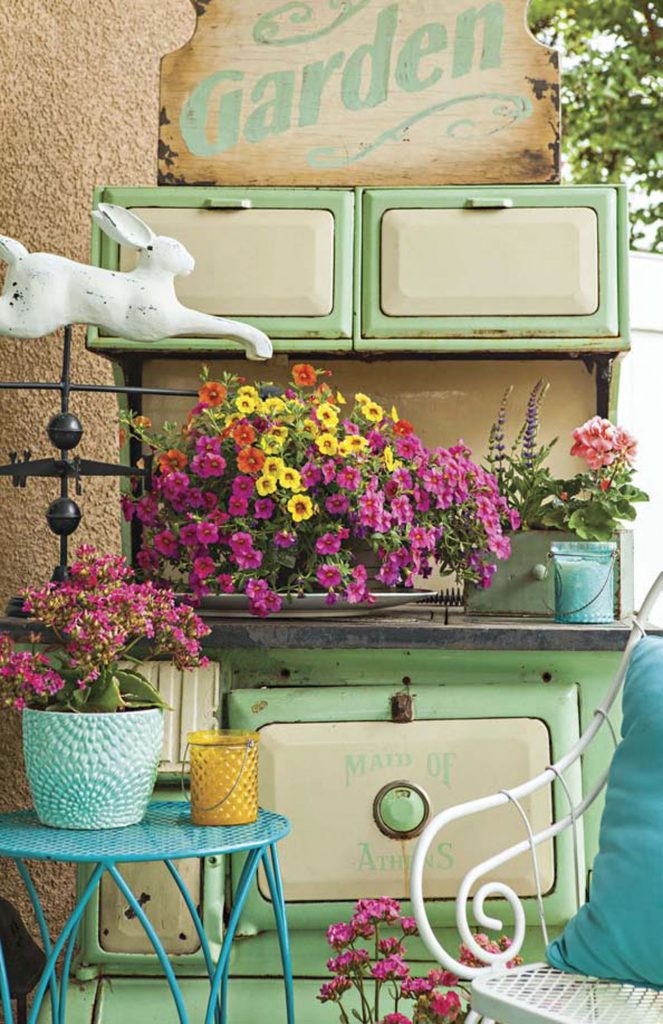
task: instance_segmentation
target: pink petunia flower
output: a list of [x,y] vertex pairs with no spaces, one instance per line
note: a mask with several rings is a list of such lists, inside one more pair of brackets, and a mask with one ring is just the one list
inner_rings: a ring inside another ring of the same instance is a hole
[[340,536],[326,531],[316,542],[315,547],[317,553],[323,555],[336,554],[340,550],[341,544]]
[[340,569],[336,566],[329,563],[325,563],[316,569],[316,576],[321,585],[326,588],[331,588],[338,587],[342,581],[342,577]]
[[162,555],[167,558],[174,558],[178,556],[179,546],[177,539],[171,531],[164,530],[154,536],[153,541],[154,548]]

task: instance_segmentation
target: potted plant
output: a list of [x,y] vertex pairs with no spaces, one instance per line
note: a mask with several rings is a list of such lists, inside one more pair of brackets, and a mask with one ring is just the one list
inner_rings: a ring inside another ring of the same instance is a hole
[[520,527],[510,534],[512,555],[509,561],[498,568],[490,595],[467,587],[466,601],[469,612],[483,614],[552,615],[554,600],[553,578],[548,562],[552,545],[570,543],[616,543],[616,576],[619,587],[619,611],[622,615],[632,611],[632,532],[623,529],[623,524],[636,518],[636,503],[647,500],[647,495],[632,484],[637,445],[634,438],[623,428],[597,416],[574,430],[570,453],[585,460],[588,467],[569,479],[557,479],[551,473],[546,463],[557,438],[546,445],[539,442],[541,405],[548,389],[546,382],[540,380],[530,393],[524,422],[510,448],[505,444],[505,428],[510,387],[505,393],[490,434],[487,467],[496,477],[501,491],[520,516]]
[[[205,373],[198,401],[184,425],[167,424],[157,432],[141,417],[128,417],[129,428],[156,456],[154,491],[140,497],[124,496],[125,518],[137,518],[143,526],[143,543],[136,560],[148,576],[182,580],[198,601],[209,595],[239,593],[247,596],[252,613],[263,617],[281,609],[283,602],[317,588],[326,594],[326,603],[371,604],[375,586],[412,588],[416,577],[429,577],[435,567],[484,586],[489,585],[497,560],[508,557],[510,547],[503,528],[518,523],[490,472],[474,463],[462,441],[450,448],[426,449],[409,422],[359,392],[350,403],[329,384],[327,372],[297,363],[292,384],[283,391],[270,385],[247,385],[232,374],[211,382]],[[375,563],[373,579],[365,562],[367,552]]]
[[66,828],[90,829],[126,826],[142,820],[154,786],[163,739],[163,698],[140,671],[141,663],[133,653],[137,644],[145,646],[147,656],[169,658],[182,670],[206,664],[199,641],[209,631],[189,606],[175,603],[172,593],[151,583],[138,583],[122,556],[101,555],[89,546],[79,548],[67,579],[26,590],[24,609],[52,634],[52,638],[35,636],[32,650],[17,649],[7,635],[0,636],[0,704],[22,710],[24,754],[28,779],[37,816],[43,824]]
[[[408,963],[405,942],[409,936],[417,935],[416,923],[413,917],[402,916],[400,903],[395,898],[359,899],[351,920],[331,925],[327,931],[327,940],[334,953],[327,963],[327,968],[333,977],[322,985],[318,998],[321,1002],[330,1004],[341,1024],[357,1021],[361,1024],[461,1024],[469,1014],[469,986],[449,971],[435,968],[424,977],[413,977]],[[493,953],[504,952],[511,944],[506,935],[495,941],[480,933],[474,936],[479,946]],[[466,946],[460,945],[459,962],[470,967],[482,966]],[[513,967],[522,963],[521,957],[514,957],[506,966]]]

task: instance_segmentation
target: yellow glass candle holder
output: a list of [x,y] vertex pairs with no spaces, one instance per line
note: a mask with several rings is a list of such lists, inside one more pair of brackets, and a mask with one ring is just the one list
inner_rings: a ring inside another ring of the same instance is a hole
[[188,738],[191,772],[191,815],[193,824],[210,826],[248,824],[256,821],[258,814],[258,751],[259,733],[230,730],[206,730],[189,733]]

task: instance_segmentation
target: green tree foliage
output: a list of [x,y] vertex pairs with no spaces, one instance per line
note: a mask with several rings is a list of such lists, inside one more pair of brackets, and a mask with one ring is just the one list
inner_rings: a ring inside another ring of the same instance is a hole
[[662,0],[531,0],[528,17],[531,29],[538,39],[562,51],[563,150],[566,177],[577,183],[627,182],[631,189],[632,247],[663,252],[663,11]]

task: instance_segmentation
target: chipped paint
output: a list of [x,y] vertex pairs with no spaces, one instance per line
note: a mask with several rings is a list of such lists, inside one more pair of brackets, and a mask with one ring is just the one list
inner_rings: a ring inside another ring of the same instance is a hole
[[[144,908],[152,899],[151,895],[145,892],[141,892],[141,894],[136,898],[138,903],[141,908]],[[128,920],[132,920],[136,917],[136,913],[131,906],[127,906],[123,912],[126,919]]]

